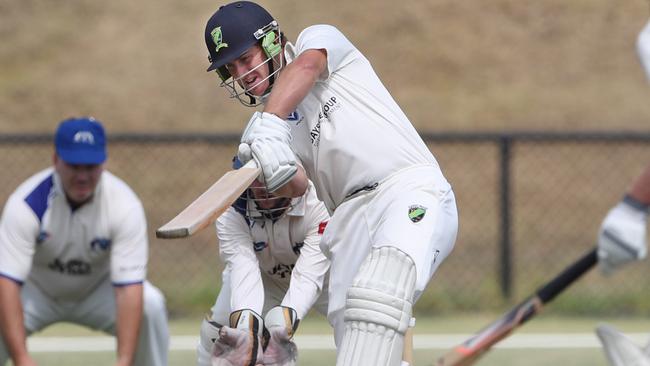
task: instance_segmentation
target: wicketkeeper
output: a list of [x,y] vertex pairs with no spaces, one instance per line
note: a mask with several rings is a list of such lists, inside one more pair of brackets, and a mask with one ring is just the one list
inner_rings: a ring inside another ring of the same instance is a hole
[[[222,277],[222,287],[209,316],[203,320],[200,334],[201,340],[197,350],[199,366],[217,365],[230,366],[263,364],[278,366],[296,365],[297,351],[293,338],[300,322],[312,306],[323,315],[327,315],[327,292],[322,290],[326,286],[329,261],[321,252],[319,245],[329,218],[326,208],[317,198],[312,185],[302,197],[292,198],[280,197],[268,192],[262,183],[255,181],[239,199],[216,222],[220,256],[225,265]],[[234,159],[234,168],[241,167],[239,161]]]

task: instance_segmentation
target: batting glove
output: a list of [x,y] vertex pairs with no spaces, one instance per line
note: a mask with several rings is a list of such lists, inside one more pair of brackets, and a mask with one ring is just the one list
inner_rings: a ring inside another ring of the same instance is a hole
[[212,366],[226,366],[257,365],[262,363],[263,357],[262,343],[263,321],[261,317],[252,310],[245,309],[233,312],[230,316],[230,327],[224,326],[219,329],[219,337],[214,344],[212,351]]
[[609,211],[602,224],[599,232],[598,243],[598,253],[599,263],[601,270],[604,274],[609,274],[624,264],[634,260],[640,260],[646,257],[647,252],[646,239],[646,229],[648,213],[648,206],[647,206],[627,195],[623,200]]
[[291,180],[297,171],[296,157],[290,146],[291,138],[291,128],[285,121],[270,113],[255,112],[244,131],[238,151],[238,157],[244,165],[253,158],[261,169],[265,184],[269,192],[273,192]]
[[296,311],[290,307],[276,306],[269,310],[265,317],[265,321],[268,333],[268,344],[265,349],[263,360],[265,366],[295,366],[297,363],[297,347],[293,341],[293,336],[298,326],[299,322]]

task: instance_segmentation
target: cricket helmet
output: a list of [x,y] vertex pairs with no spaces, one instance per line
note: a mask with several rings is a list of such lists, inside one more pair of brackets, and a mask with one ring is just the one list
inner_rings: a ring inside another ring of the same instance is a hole
[[[207,71],[216,71],[222,81],[220,85],[228,89],[232,98],[236,97],[244,104],[248,106],[258,105],[257,97],[250,94],[249,91],[258,85],[253,85],[247,89],[241,88],[238,82],[246,75],[241,75],[238,79],[234,79],[225,65],[241,56],[246,50],[258,43],[262,48],[267,58],[250,72],[264,65],[269,65],[269,76],[260,82],[270,79],[272,85],[274,76],[282,67],[282,57],[275,59],[282,51],[281,35],[278,24],[267,10],[259,5],[249,1],[237,1],[220,7],[207,22],[204,35],[209,54],[208,58],[210,63]],[[244,95],[248,96],[247,100],[240,98]],[[274,59],[279,65],[274,66]]]
[[[263,183],[255,180],[232,205],[235,210],[244,216],[248,220],[263,221],[268,219],[276,221],[283,217],[293,206],[293,200],[290,198],[277,196],[267,191]],[[243,165],[236,155],[232,164],[233,169],[240,169]]]

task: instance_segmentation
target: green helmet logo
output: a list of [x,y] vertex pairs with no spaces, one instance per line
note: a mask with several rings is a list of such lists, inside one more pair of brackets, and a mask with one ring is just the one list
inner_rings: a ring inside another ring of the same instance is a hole
[[217,27],[211,31],[211,35],[214,43],[216,47],[215,48],[215,52],[219,52],[220,49],[228,47],[228,44],[223,42],[222,32],[221,31],[221,27]]

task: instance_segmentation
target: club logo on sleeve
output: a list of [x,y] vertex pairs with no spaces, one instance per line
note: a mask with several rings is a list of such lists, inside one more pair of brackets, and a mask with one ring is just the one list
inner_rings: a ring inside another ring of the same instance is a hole
[[426,213],[427,208],[423,206],[419,205],[413,205],[409,207],[408,214],[409,219],[413,222],[416,223],[422,220]]

